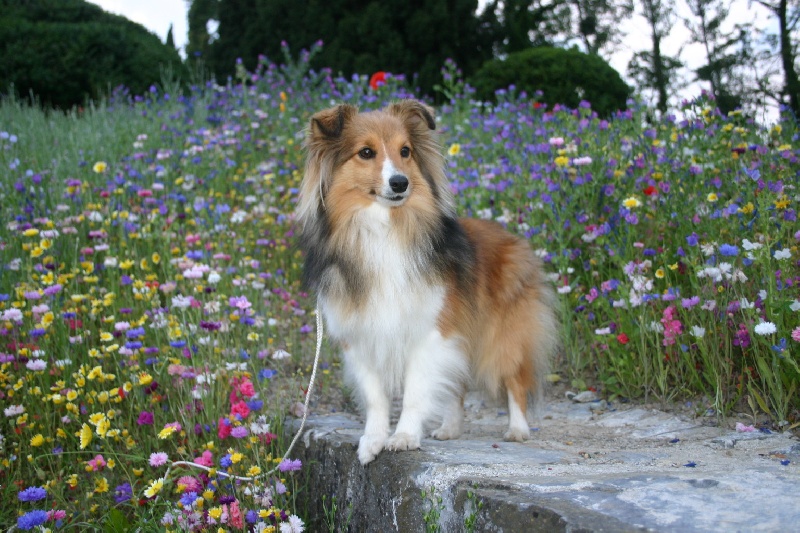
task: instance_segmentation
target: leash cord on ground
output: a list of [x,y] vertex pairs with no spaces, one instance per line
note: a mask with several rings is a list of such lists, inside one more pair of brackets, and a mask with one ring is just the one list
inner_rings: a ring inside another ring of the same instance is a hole
[[[318,303],[315,311],[316,315],[316,348],[312,371],[307,390],[304,404],[303,415],[301,421],[300,426],[278,465],[267,472],[254,476],[238,476],[219,471],[217,471],[217,475],[227,478],[242,481],[251,481],[272,475],[288,457],[301,435],[305,425],[309,411],[309,405],[312,392],[315,381],[322,344],[323,334],[323,323]],[[167,480],[173,466],[183,466],[193,468],[198,468],[209,472],[213,468],[190,461],[175,461],[170,463],[162,480]]]

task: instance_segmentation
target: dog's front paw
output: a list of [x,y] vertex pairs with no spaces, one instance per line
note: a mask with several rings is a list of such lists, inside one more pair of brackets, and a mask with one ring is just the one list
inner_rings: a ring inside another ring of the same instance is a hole
[[447,426],[443,425],[443,426],[433,431],[431,435],[434,439],[441,440],[448,440],[455,439],[459,438],[462,433],[461,427],[455,426]]
[[411,450],[420,448],[420,438],[419,436],[406,433],[396,433],[391,437],[389,438],[386,444],[386,448],[390,450],[397,451]]
[[504,435],[504,440],[512,442],[523,442],[530,439],[530,430],[527,428],[510,428]]
[[384,447],[385,439],[383,436],[369,435],[365,434],[360,438],[358,450],[358,457],[361,464],[365,465],[374,460]]

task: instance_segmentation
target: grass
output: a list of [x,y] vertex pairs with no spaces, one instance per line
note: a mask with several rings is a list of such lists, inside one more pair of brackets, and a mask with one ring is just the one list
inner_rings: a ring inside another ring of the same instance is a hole
[[[283,416],[303,398],[314,350],[313,298],[299,286],[301,262],[294,241],[293,210],[302,173],[302,130],[312,113],[339,100],[374,109],[395,98],[415,96],[401,77],[373,92],[364,77],[346,80],[307,70],[308,55],[285,68],[263,63],[255,73],[240,72],[230,86],[200,85],[183,94],[162,87],[136,99],[119,91],[97,106],[66,114],[41,112],[8,98],[0,103],[0,194],[3,200],[0,257],[0,399],[4,411],[0,433],[0,498],[0,524],[33,527],[127,530],[228,529],[297,530],[302,498],[316,497],[297,477],[303,466],[283,458]],[[564,343],[558,372],[577,387],[595,387],[606,396],[667,401],[702,398],[722,416],[744,406],[771,428],[797,427],[800,330],[798,291],[798,129],[792,118],[762,129],[738,114],[722,117],[705,97],[686,103],[681,120],[668,118],[650,125],[637,105],[606,120],[594,114],[588,103],[575,110],[539,106],[513,93],[500,94],[497,105],[476,103],[450,63],[445,103],[436,110],[449,170],[462,214],[494,219],[526,237],[545,259],[560,296]],[[337,386],[337,359],[326,349],[320,395]],[[209,467],[210,472],[171,464],[195,459]]]

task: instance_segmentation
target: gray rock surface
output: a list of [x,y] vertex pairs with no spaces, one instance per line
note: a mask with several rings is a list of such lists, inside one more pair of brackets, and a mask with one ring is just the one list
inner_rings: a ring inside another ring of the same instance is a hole
[[322,518],[322,494],[329,509],[334,495],[338,510],[335,518],[336,530],[357,532],[426,531],[426,518],[448,532],[479,531],[531,532],[576,531],[800,531],[800,443],[789,434],[753,432],[747,433],[703,424],[704,418],[690,419],[642,407],[613,406],[603,402],[577,403],[564,400],[549,403],[534,428],[532,441],[511,444],[501,441],[507,418],[502,410],[485,406],[478,398],[470,396],[467,403],[468,419],[464,436],[454,441],[423,440],[421,451],[385,452],[364,468],[357,460],[356,448],[363,426],[356,415],[338,414],[310,417],[303,441],[294,454],[304,460],[310,513]]

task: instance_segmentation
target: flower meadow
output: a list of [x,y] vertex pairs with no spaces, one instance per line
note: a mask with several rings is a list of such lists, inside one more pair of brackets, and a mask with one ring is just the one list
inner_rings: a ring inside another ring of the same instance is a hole
[[[386,74],[371,87],[367,75],[344,79],[307,68],[312,51],[280,67],[263,58],[256,72],[240,71],[226,86],[202,82],[185,89],[169,82],[139,97],[119,89],[98,105],[68,113],[44,113],[7,98],[0,105],[0,223],[0,494],[0,525],[20,530],[81,528],[189,531],[301,531],[319,517],[304,516],[303,499],[324,497],[302,483],[302,470],[314,467],[285,454],[283,419],[304,401],[315,341],[313,296],[302,291],[293,213],[303,166],[303,128],[312,114],[341,100],[374,109],[398,98],[417,96],[403,77]],[[557,372],[577,387],[593,387],[612,399],[690,400],[721,415],[747,410],[762,427],[789,430],[797,427],[800,330],[800,226],[797,222],[800,140],[794,118],[764,128],[737,114],[722,116],[706,96],[685,103],[680,116],[647,122],[648,110],[635,104],[611,117],[598,117],[588,102],[575,109],[539,105],[534,96],[501,91],[495,104],[475,102],[453,64],[446,64],[437,121],[461,214],[493,219],[527,238],[545,261],[559,296],[563,329]],[[339,386],[337,354],[325,349],[319,397]]]

